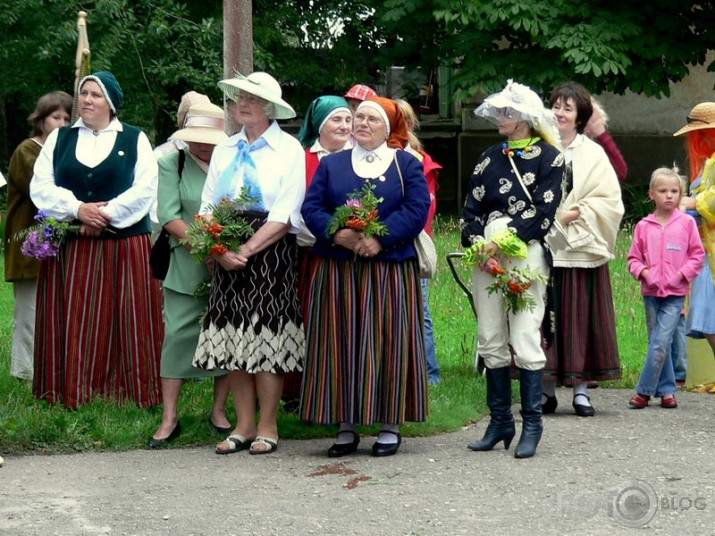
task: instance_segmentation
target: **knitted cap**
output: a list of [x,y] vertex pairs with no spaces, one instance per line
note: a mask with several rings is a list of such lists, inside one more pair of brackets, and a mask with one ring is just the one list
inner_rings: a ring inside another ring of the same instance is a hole
[[117,114],[118,109],[121,108],[123,101],[123,92],[115,76],[110,71],[99,71],[85,77],[80,81],[79,88],[81,89],[85,82],[89,80],[95,81],[100,87],[113,113]]

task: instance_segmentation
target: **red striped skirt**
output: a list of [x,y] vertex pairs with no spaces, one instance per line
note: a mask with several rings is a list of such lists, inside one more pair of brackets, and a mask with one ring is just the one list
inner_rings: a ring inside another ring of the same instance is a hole
[[63,402],[67,408],[74,408],[96,397],[110,398],[119,402],[132,401],[141,407],[157,405],[161,402],[159,370],[163,331],[160,285],[151,277],[148,262],[151,245],[150,235],[146,234],[119,240],[101,240],[81,238],[64,243],[56,259],[41,262],[38,283],[36,317],[34,395],[51,403]]
[[595,268],[553,268],[554,279],[556,326],[554,342],[547,352],[547,361],[544,374],[567,384],[615,379],[622,377],[616,331],[614,306],[608,264]]
[[315,257],[307,276],[308,302],[305,306],[306,316],[307,351],[302,392],[301,416],[304,420],[324,424],[344,422],[369,425],[375,423],[400,424],[406,421],[424,421],[428,413],[428,389],[424,343],[423,307],[419,275],[416,262],[357,262]]

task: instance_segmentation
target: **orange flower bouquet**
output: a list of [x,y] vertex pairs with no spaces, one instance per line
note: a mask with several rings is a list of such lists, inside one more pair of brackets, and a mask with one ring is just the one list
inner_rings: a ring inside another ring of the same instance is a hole
[[211,216],[196,215],[193,222],[186,231],[187,238],[180,240],[181,245],[188,245],[192,256],[196,262],[203,262],[215,255],[221,255],[231,250],[236,251],[254,232],[241,213],[245,208],[255,202],[255,198],[249,195],[248,191],[244,187],[238,198],[232,199],[226,197],[221,199],[217,204],[209,206]]
[[388,231],[386,226],[379,221],[379,205],[384,199],[376,197],[374,191],[376,185],[367,182],[360,191],[352,192],[344,205],[337,208],[328,228],[328,234],[332,235],[342,228],[347,228],[362,232],[367,238],[387,235]]
[[[529,290],[535,281],[547,283],[547,277],[537,271],[530,268],[504,267],[511,263],[509,257],[523,259],[527,258],[527,245],[511,231],[502,231],[495,234],[491,239],[499,248],[502,260],[492,267],[490,272],[495,281],[486,289],[489,295],[500,291],[503,297],[505,313],[517,313],[524,310],[532,311],[536,305],[534,297]],[[488,259],[483,248],[489,243],[485,240],[480,240],[471,246],[465,253],[464,262],[472,266],[484,264]]]

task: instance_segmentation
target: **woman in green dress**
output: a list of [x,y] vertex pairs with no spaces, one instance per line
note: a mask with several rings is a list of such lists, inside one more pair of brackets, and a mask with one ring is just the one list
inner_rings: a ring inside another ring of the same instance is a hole
[[159,448],[180,435],[181,427],[178,415],[178,402],[183,380],[189,378],[214,377],[214,399],[209,421],[219,433],[227,433],[233,429],[226,417],[225,408],[229,387],[225,370],[204,370],[192,367],[192,362],[200,330],[200,319],[206,308],[208,295],[193,296],[197,286],[210,278],[207,265],[195,263],[187,248],[179,243],[200,207],[202,192],[214,146],[228,138],[224,132],[224,111],[216,105],[200,103],[190,107],[183,128],[172,135],[171,139],[187,142],[187,148],[159,158],[158,217],[160,224],[170,233],[171,253],[169,269],[163,284],[165,332],[161,361],[161,373],[163,405],[162,422],[148,443],[150,448]]

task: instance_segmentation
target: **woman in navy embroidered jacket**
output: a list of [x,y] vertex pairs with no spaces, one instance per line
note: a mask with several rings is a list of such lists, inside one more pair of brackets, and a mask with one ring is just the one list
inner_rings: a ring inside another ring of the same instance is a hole
[[466,247],[482,240],[486,242],[483,252],[486,260],[474,270],[473,289],[479,322],[479,354],[486,366],[487,400],[491,414],[490,424],[483,438],[469,445],[470,449],[478,451],[490,450],[502,439],[507,449],[516,432],[511,411],[511,389],[510,366],[512,355],[519,372],[523,425],[521,437],[514,456],[521,458],[533,456],[542,433],[540,400],[542,370],[547,359],[541,346],[540,328],[545,310],[546,284],[535,280],[529,290],[535,300],[534,308],[505,314],[502,293],[488,293],[487,288],[495,281],[490,271],[503,256],[492,238],[501,231],[509,230],[528,245],[528,257],[522,261],[511,257],[509,267],[529,267],[548,277],[549,263],[543,240],[553,222],[560,201],[563,170],[563,157],[558,148],[558,134],[554,117],[535,93],[527,87],[510,80],[504,90],[487,98],[474,113],[497,124],[500,134],[507,136],[507,141],[487,149],[480,157],[471,178],[469,191],[462,213],[462,244]]

